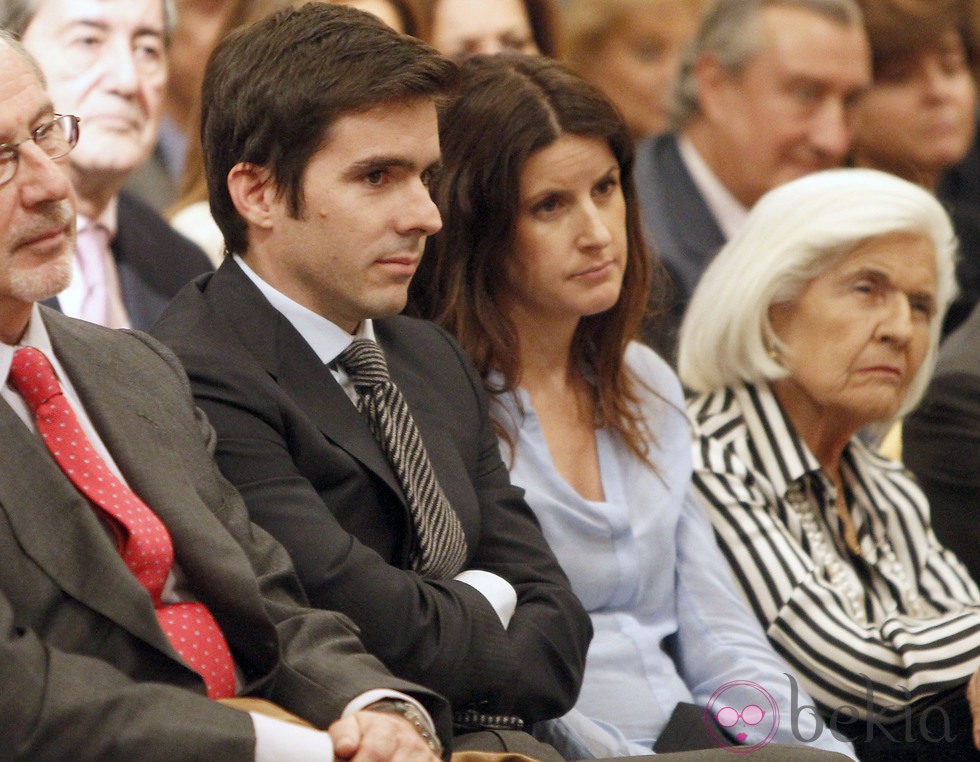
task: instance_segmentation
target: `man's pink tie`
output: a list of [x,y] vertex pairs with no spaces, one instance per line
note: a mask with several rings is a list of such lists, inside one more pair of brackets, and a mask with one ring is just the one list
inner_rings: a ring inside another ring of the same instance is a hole
[[108,277],[105,260],[109,239],[109,232],[102,224],[90,223],[78,230],[75,249],[81,278],[85,288],[79,315],[83,319],[101,325],[108,325]]

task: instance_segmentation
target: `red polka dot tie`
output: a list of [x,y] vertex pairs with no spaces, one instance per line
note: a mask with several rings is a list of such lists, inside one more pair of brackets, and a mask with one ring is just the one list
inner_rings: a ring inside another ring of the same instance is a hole
[[112,472],[90,443],[63,393],[49,361],[41,351],[32,347],[24,347],[15,352],[10,375],[11,382],[34,413],[38,431],[55,460],[75,486],[109,521],[124,561],[152,598],[160,625],[177,652],[205,681],[209,697],[214,699],[234,696],[236,687],[233,659],[223,634],[207,607],[197,601],[163,605],[161,595],[173,562],[173,546],[168,530],[152,510]]

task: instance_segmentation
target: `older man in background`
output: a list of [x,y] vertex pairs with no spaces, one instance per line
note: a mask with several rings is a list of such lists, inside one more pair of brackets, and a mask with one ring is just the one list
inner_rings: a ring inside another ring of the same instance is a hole
[[212,267],[202,251],[174,231],[156,212],[129,194],[119,192],[129,176],[147,159],[156,141],[167,75],[168,41],[175,17],[171,0],[0,0],[0,27],[18,36],[40,64],[57,112],[79,115],[83,128],[78,146],[70,158],[71,179],[78,195],[78,233],[71,284],[50,303],[66,314],[111,327],[149,328],[182,284]]
[[683,62],[672,105],[673,130],[638,146],[636,178],[644,220],[650,239],[670,273],[673,287],[664,323],[653,330],[647,340],[669,356],[673,356],[678,324],[696,283],[719,248],[737,231],[748,211],[766,191],[808,173],[841,165],[851,145],[855,102],[870,85],[870,52],[860,9],[853,0],[721,0],[707,13]]

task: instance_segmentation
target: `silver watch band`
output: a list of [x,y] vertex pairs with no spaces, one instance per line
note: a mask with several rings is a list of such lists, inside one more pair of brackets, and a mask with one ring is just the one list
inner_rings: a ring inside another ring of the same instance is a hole
[[366,706],[364,710],[398,714],[409,721],[435,755],[441,757],[443,753],[443,746],[427,718],[412,702],[396,699],[383,699]]

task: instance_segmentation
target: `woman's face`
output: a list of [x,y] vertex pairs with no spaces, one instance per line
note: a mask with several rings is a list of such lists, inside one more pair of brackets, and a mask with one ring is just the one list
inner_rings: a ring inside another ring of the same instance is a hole
[[857,164],[883,169],[928,186],[934,186],[942,172],[962,159],[972,145],[975,129],[976,87],[967,62],[961,38],[951,30],[938,46],[919,49],[883,68],[870,90],[862,97],[857,110],[854,153]]
[[775,333],[785,347],[781,360],[790,376],[774,383],[777,395],[798,428],[804,429],[818,420],[822,426],[854,433],[866,424],[887,420],[898,411],[930,345],[930,320],[936,309],[937,278],[934,249],[930,241],[919,234],[899,233],[868,239],[811,281],[794,301],[771,306],[769,314]]
[[668,129],[666,102],[677,76],[681,54],[698,27],[698,14],[689,0],[656,0],[625,14],[587,63],[587,71],[582,72],[607,95],[623,116],[635,138],[647,136]]
[[626,205],[622,190],[619,165],[607,142],[600,137],[565,135],[526,159],[520,178],[514,249],[504,264],[505,290],[502,306],[515,318],[519,312],[543,325],[554,325],[558,322],[576,323],[580,318],[610,309],[619,298],[627,256]]
[[539,53],[523,0],[440,0],[436,4],[433,21],[432,44],[446,56],[459,59],[479,54],[494,54],[503,52],[524,53]]

